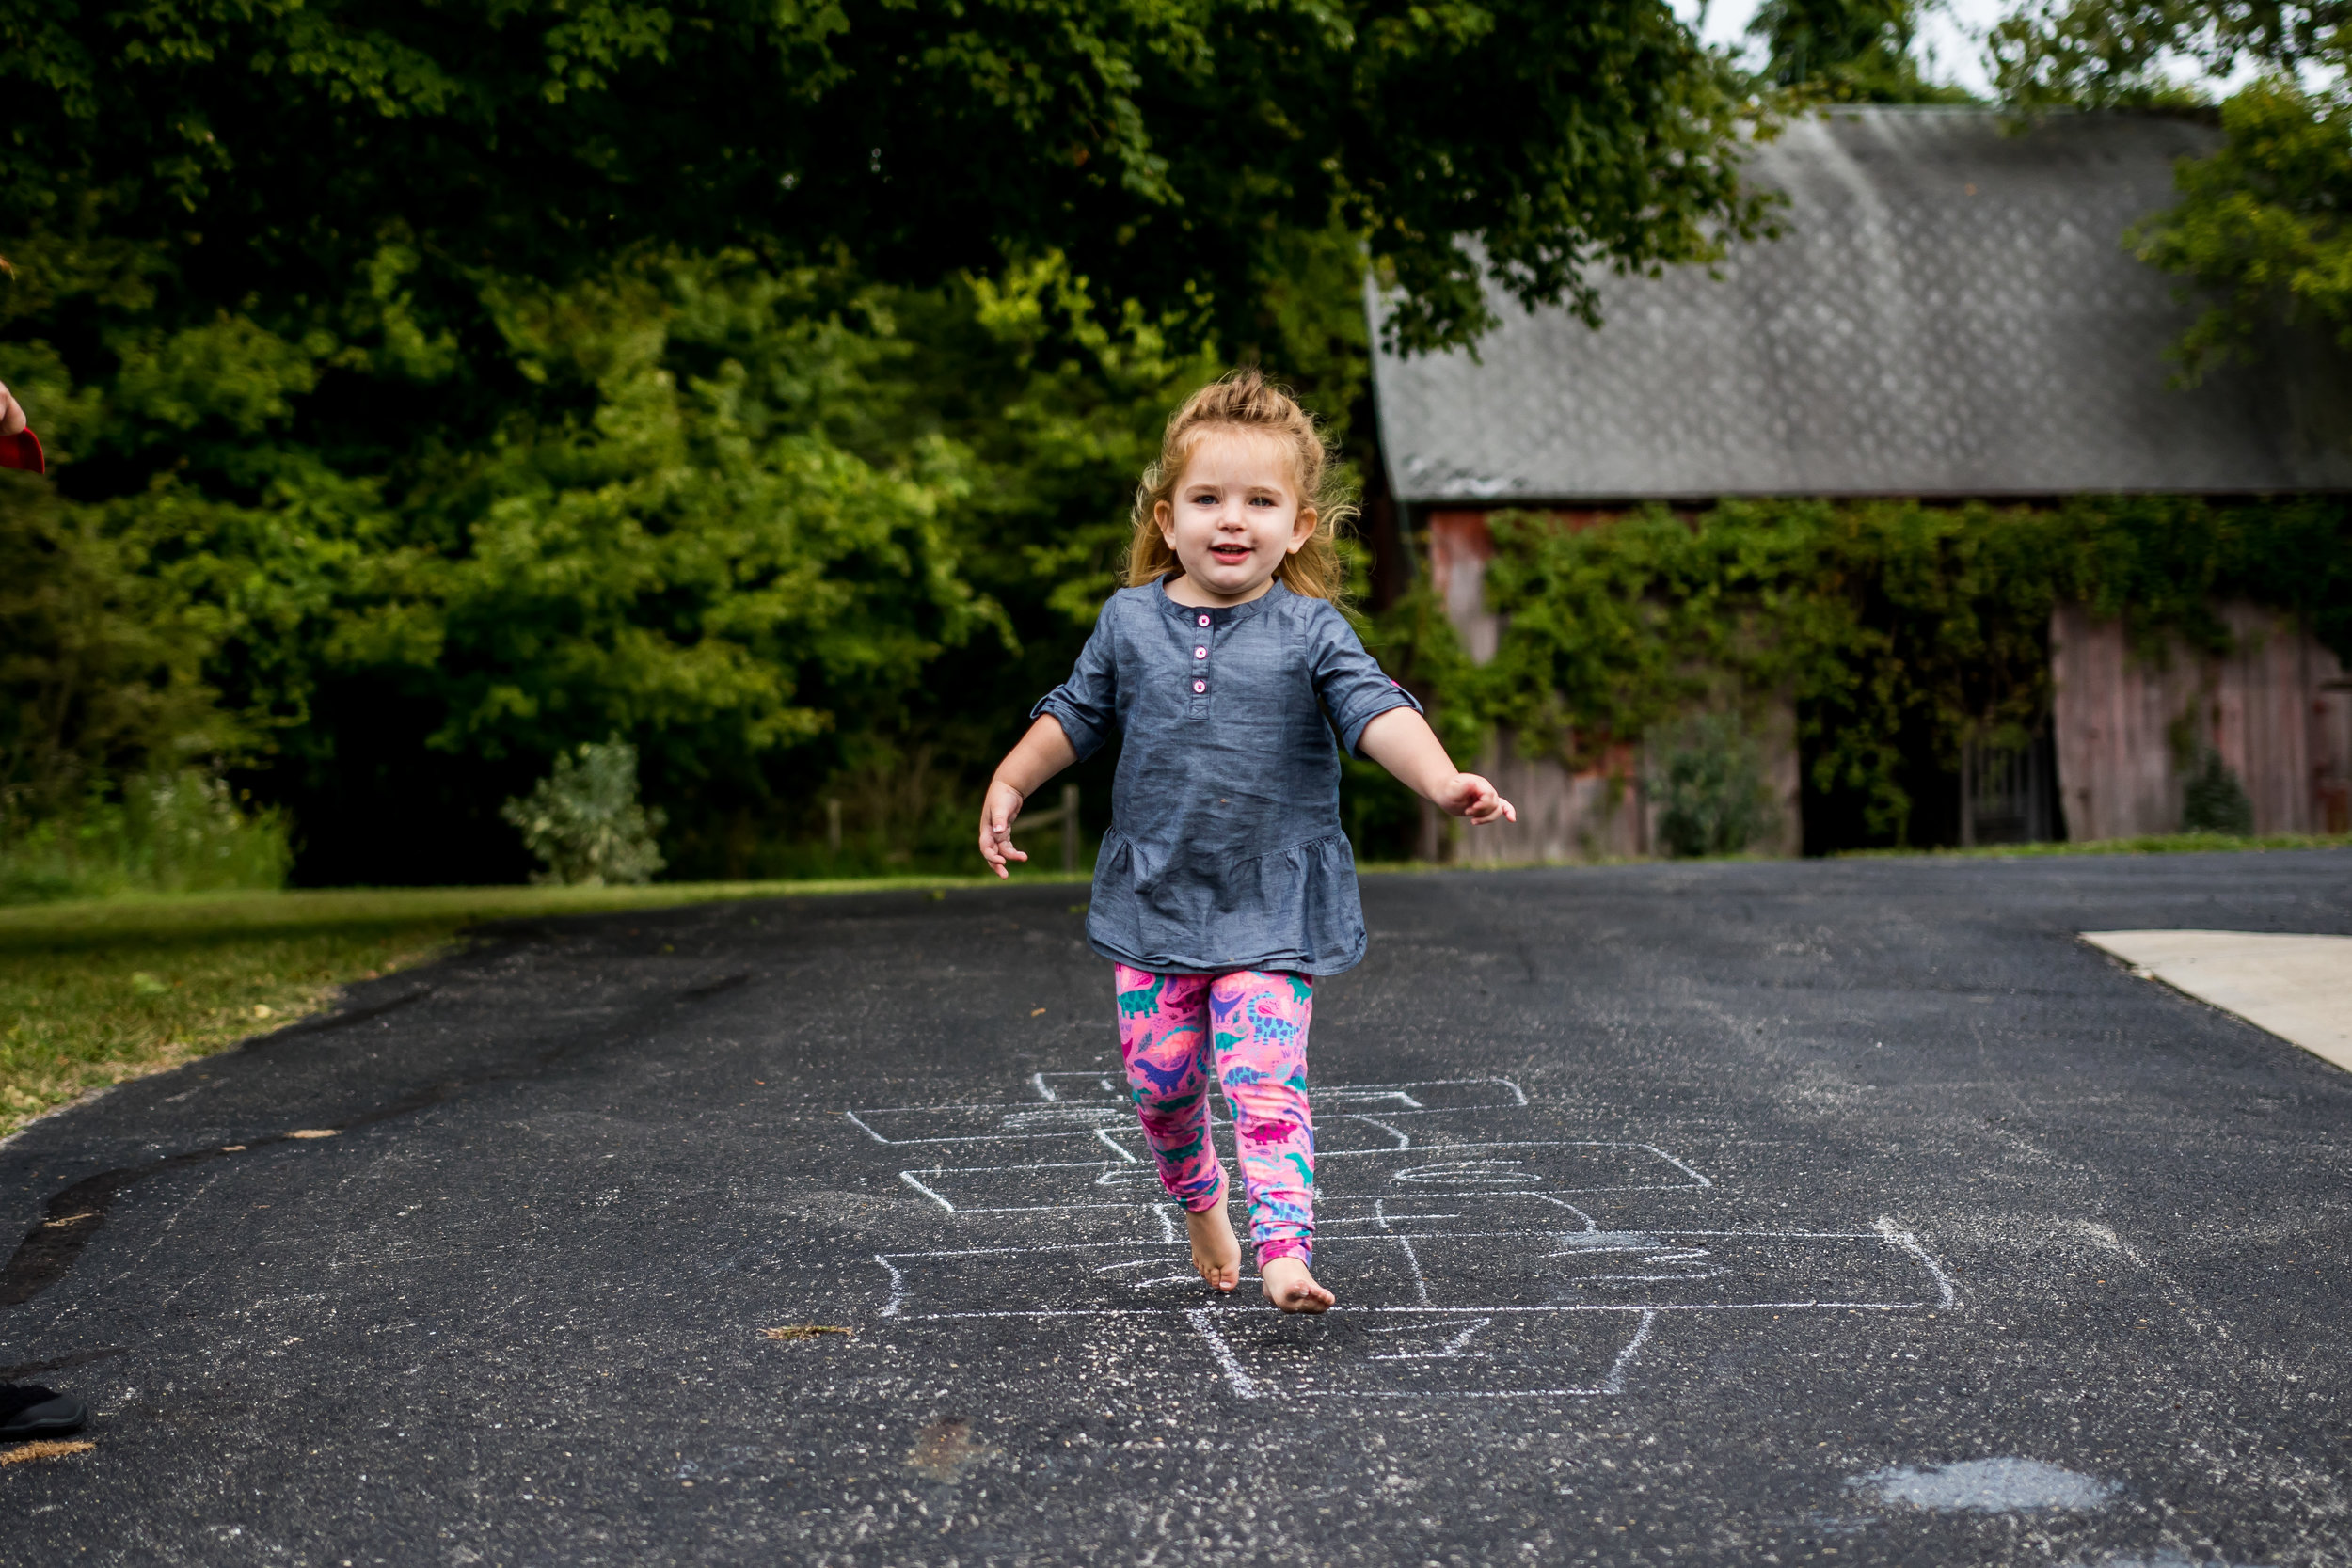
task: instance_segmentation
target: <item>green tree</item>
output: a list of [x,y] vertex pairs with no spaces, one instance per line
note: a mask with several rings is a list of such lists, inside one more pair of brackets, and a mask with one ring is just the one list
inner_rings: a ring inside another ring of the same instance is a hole
[[1971,101],[1964,88],[1928,82],[1915,52],[1923,5],[1920,0],[1765,0],[1749,25],[1749,34],[1763,42],[1769,52],[1762,74],[1775,86],[1834,102],[1896,103],[1958,103]]
[[1396,333],[1408,347],[1469,341],[1491,319],[1486,285],[1592,311],[1594,270],[1706,258],[1765,211],[1738,182],[1739,136],[1759,107],[1659,0],[1421,6],[1391,0],[867,0],[835,6],[684,3],[167,0],[126,12],[60,6],[1,15],[0,374],[38,407],[65,500],[139,546],[131,575],[168,584],[201,614],[196,672],[255,792],[294,808],[310,880],[521,874],[520,855],[494,811],[567,748],[616,732],[637,748],[678,871],[744,870],[828,788],[909,825],[940,819],[958,779],[1063,662],[1117,561],[1125,499],[1171,398],[1227,361],[1263,361],[1343,420],[1364,384],[1359,278],[1374,264],[1403,292]]
[[432,324],[472,319],[462,275],[482,268],[559,281],[641,244],[707,252],[738,244],[787,265],[850,259],[872,280],[920,283],[1054,250],[1152,312],[1204,310],[1236,343],[1287,230],[1315,231],[1341,215],[1410,296],[1397,330],[1416,343],[1465,340],[1486,324],[1481,263],[1523,300],[1591,302],[1590,263],[1645,265],[1702,256],[1760,211],[1738,187],[1736,132],[1751,112],[1726,65],[1703,50],[1661,0],[1409,5],[1394,0],[922,0],[827,5],[611,0],[326,0],[302,6],[166,0],[126,12],[69,6],[13,10],[0,30],[0,78],[12,135],[0,149],[0,234],[100,235],[158,255],[156,304],[203,313],[249,297],[331,313],[389,245],[403,247],[420,272],[406,307]]
[[27,476],[0,472],[0,844],[12,837],[24,821],[72,811],[108,780],[146,769],[208,762],[241,749],[250,738],[233,716],[223,712],[203,669],[219,638],[215,618],[183,581],[152,570],[158,528],[135,508],[71,508]]

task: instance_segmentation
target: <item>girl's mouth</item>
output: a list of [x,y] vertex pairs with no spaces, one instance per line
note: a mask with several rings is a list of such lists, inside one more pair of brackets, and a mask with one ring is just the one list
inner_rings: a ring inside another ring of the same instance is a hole
[[1239,563],[1247,560],[1252,553],[1247,546],[1226,544],[1212,546],[1209,553],[1222,562],[1230,564]]

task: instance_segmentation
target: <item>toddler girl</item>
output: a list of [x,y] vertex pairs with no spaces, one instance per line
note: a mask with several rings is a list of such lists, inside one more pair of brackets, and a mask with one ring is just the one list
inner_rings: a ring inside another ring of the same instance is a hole
[[1285,393],[1245,371],[1197,391],[1168,421],[1160,456],[1138,488],[1125,588],[1108,599],[1069,680],[1035,705],[1032,727],[998,768],[982,806],[978,848],[998,875],[1027,856],[1011,846],[1010,828],[1025,800],[1057,772],[1123,735],[1109,832],[1102,844],[1086,929],[1094,950],[1114,962],[1123,1069],[1164,1188],[1186,1210],[1194,1266],[1214,1290],[1232,1291],[1240,1278],[1241,1251],[1228,1218],[1226,1175],[1211,1142],[1207,1090],[1213,1074],[1232,1110],[1263,1291],[1285,1312],[1323,1312],[1336,1298],[1311,1276],[1313,1148],[1304,1066],[1314,978],[1355,966],[1367,945],[1351,853],[1339,820],[1337,737],[1447,811],[1480,824],[1517,817],[1486,779],[1456,771],[1412,697],[1381,673],[1335,605],[1343,581],[1334,533],[1348,509],[1331,492],[1327,451],[1311,419]]

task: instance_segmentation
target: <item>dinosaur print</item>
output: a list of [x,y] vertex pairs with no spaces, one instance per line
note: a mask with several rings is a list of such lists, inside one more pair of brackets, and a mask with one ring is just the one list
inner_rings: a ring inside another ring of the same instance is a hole
[[1216,975],[1161,975],[1119,965],[1116,985],[1122,1060],[1140,1126],[1164,1189],[1190,1211],[1203,1212],[1226,1201],[1226,1177],[1212,1140],[1208,1085],[1218,1084],[1232,1111],[1259,1265],[1286,1255],[1311,1260],[1314,1229],[1312,1204],[1313,1140],[1303,1059],[1311,1016],[1312,979],[1294,974],[1244,971]]
[[1122,965],[1122,974],[1136,976],[1139,982],[1148,979],[1148,983],[1139,983],[1134,990],[1120,990],[1117,999],[1121,1019],[1148,1016],[1156,1010],[1168,976],[1156,974],[1146,975],[1141,972],[1124,970]]
[[1136,1085],[1133,1091],[1140,1104],[1148,1096],[1155,1103],[1166,1104],[1177,1098],[1197,1099],[1204,1085],[1195,1085],[1189,1097],[1182,1094],[1187,1082],[1198,1077],[1197,1066],[1188,1057],[1173,1068],[1163,1069],[1145,1054],[1138,1053],[1128,1060],[1128,1070],[1131,1078],[1139,1075],[1149,1081],[1150,1086]]

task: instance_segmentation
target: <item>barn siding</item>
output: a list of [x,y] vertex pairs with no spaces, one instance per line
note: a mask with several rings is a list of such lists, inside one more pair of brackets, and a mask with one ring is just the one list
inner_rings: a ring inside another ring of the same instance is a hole
[[2133,657],[2121,623],[2097,621],[2081,605],[2063,605],[2053,611],[2051,633],[2058,782],[2069,838],[2079,841],[2175,832],[2181,825],[2185,772],[2202,747],[2216,751],[2247,789],[2257,832],[2342,832],[2352,825],[2352,690],[2338,657],[2281,613],[2239,601],[2219,608],[2235,645],[2226,656],[2203,656],[2175,639],[2154,661]]
[[[1644,756],[1638,745],[1612,746],[1597,767],[1573,771],[1553,756],[1525,757],[1508,734],[1492,738],[1474,764],[1518,809],[1518,822],[1473,829],[1424,806],[1422,859],[1482,864],[1585,862],[1644,858],[1654,851],[1658,809],[1643,789]],[[1470,658],[1483,664],[1498,650],[1503,621],[1487,605],[1483,580],[1495,548],[1484,511],[1438,512],[1428,516],[1432,585]],[[1799,762],[1793,705],[1784,700],[1771,705],[1758,742],[1781,816],[1780,831],[1752,847],[1758,853],[1795,856],[1803,843],[1799,800]],[[1587,527],[1602,518],[1595,515],[1569,522]]]

